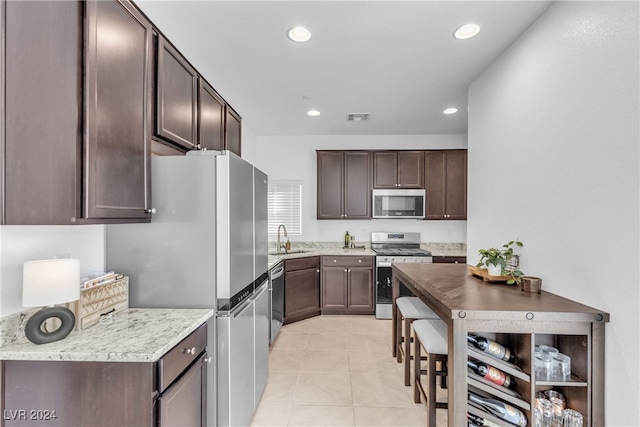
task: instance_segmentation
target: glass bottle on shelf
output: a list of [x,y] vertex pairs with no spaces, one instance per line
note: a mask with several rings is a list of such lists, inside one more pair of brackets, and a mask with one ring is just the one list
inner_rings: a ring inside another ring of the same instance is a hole
[[480,361],[476,361],[468,360],[467,363],[468,367],[472,369],[475,373],[487,380],[497,385],[513,389],[515,388],[515,379],[510,375],[492,366],[486,364]]
[[518,426],[523,427],[527,427],[527,419],[525,415],[522,411],[515,407],[497,399],[484,398],[474,393],[470,392],[469,391],[468,396],[469,401],[477,404],[484,408],[489,412],[499,418]]
[[515,354],[510,351],[511,350],[494,341],[481,336],[468,335],[467,338],[469,343],[486,353],[501,360],[506,361],[510,363],[515,363]]
[[468,425],[470,426],[491,427],[500,427],[499,425],[489,420],[479,416],[469,413],[468,414]]

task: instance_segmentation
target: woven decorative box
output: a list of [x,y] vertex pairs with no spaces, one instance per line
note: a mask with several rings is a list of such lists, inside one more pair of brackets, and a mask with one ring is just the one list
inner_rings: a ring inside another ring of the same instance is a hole
[[112,312],[116,313],[128,308],[129,304],[128,283],[128,277],[123,277],[117,281],[81,290],[80,299],[66,305],[76,316],[76,321],[75,330],[84,329],[98,322],[102,316],[106,315]]

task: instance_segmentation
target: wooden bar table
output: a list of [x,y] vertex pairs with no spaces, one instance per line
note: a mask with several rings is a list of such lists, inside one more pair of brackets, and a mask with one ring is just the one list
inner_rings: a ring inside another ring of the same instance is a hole
[[[467,403],[469,386],[488,397],[501,399],[523,411],[528,419],[528,425],[532,427],[536,392],[551,389],[561,392],[567,399],[567,406],[584,414],[584,426],[604,426],[604,342],[605,322],[609,322],[609,314],[548,292],[534,293],[521,291],[520,286],[486,282],[470,273],[466,264],[452,264],[392,263],[393,309],[392,314],[394,326],[396,313],[395,299],[399,296],[399,285],[403,284],[440,316],[448,325],[449,352],[448,357],[448,426],[467,426],[467,412],[476,413],[478,409]],[[534,373],[534,348],[539,344],[552,345],[571,358],[571,378],[564,380],[540,379]],[[515,398],[495,387],[489,387],[469,373],[467,366],[468,355],[503,370],[516,378],[516,390],[520,396]],[[493,338],[516,353],[516,365],[508,364],[467,346],[467,333],[477,334]],[[392,328],[393,342],[396,342],[396,329]],[[491,421],[501,421],[489,416]]]

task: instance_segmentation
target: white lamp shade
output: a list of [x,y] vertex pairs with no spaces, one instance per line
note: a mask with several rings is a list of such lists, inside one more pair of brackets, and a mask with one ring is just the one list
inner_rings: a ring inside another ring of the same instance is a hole
[[36,260],[24,262],[23,267],[23,298],[22,305],[25,307],[34,307],[65,303],[79,299],[80,293],[80,265],[78,259],[63,258],[65,259]]

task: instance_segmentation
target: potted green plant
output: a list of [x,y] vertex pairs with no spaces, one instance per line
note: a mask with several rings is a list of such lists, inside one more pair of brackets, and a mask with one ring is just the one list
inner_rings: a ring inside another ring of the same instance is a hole
[[514,268],[512,260],[515,258],[514,247],[523,247],[523,243],[517,240],[513,240],[502,246],[503,249],[492,248],[479,250],[481,258],[476,266],[487,269],[488,274],[492,276],[509,276],[507,284],[519,283],[523,274],[518,268],[516,262]]

